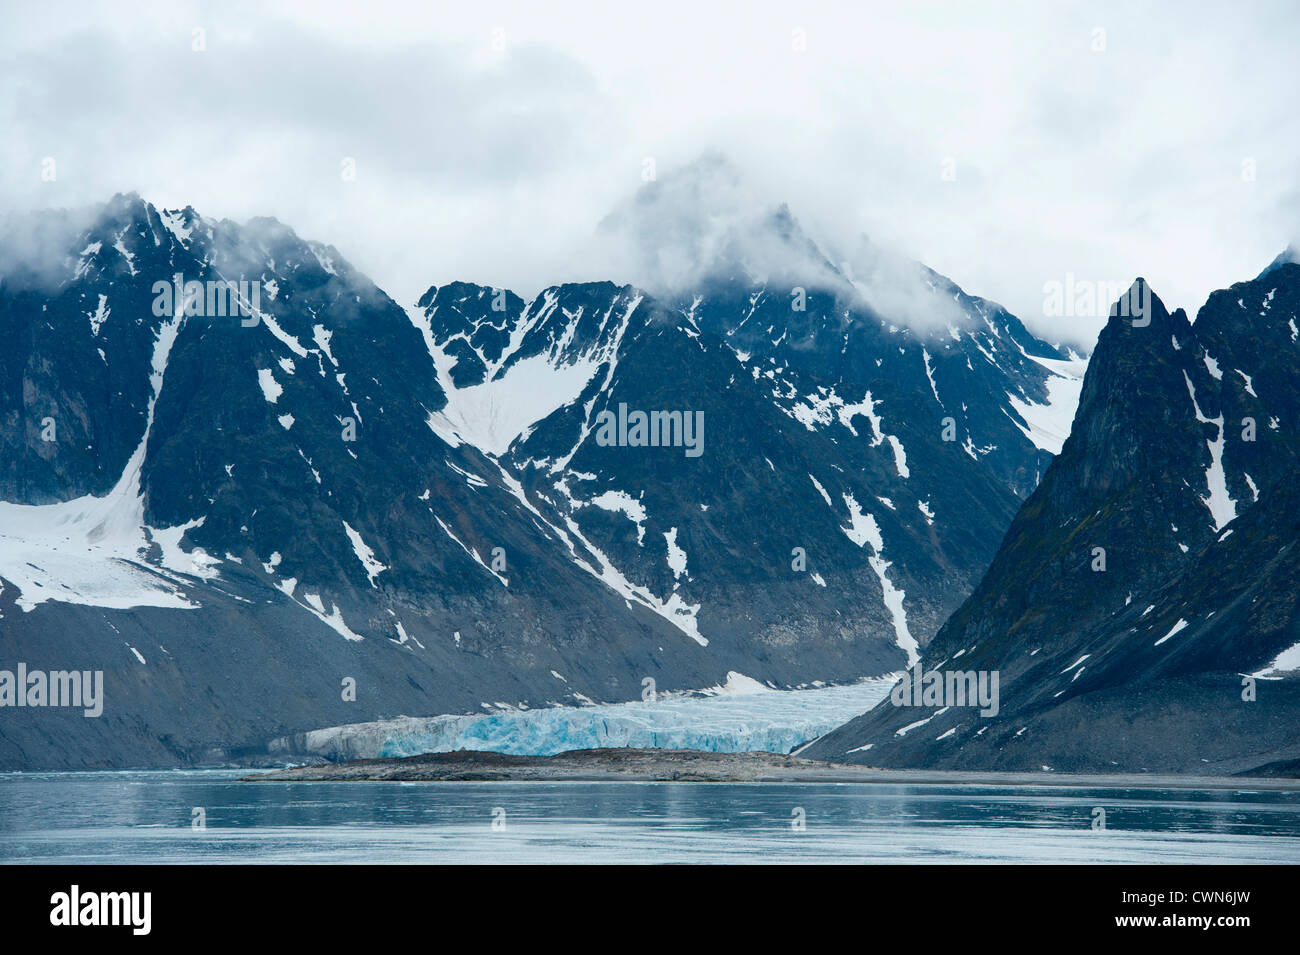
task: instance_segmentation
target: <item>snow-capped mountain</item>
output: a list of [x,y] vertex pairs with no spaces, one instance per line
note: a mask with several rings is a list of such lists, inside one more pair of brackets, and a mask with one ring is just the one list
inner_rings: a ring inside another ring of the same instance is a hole
[[[1295,429],[1300,409],[1300,265],[1279,261],[1257,278],[1212,294],[1192,325],[1181,310],[1170,314],[1153,294],[1143,319],[1114,309],[1090,362],[1071,436],[1019,513],[981,585],[936,636],[927,653],[926,670],[999,673],[1000,705],[989,716],[945,698],[919,709],[887,702],[809,747],[805,754],[885,765],[1005,769],[1103,770],[1262,773],[1293,771],[1300,757],[1300,501],[1300,448]],[[1128,296],[1134,302],[1150,292],[1140,279]]]
[[[742,670],[760,654],[783,682],[796,683],[824,646],[820,678],[842,679],[859,668],[898,665],[913,656],[973,585],[991,556],[992,544],[1067,432],[1083,364],[1034,339],[1015,317],[917,264],[894,261],[863,243],[853,264],[833,265],[783,206],[754,216],[743,215],[734,169],[708,157],[674,177],[650,184],[602,227],[619,252],[656,292],[589,283],[547,289],[529,303],[508,291],[457,284],[428,290],[418,312],[450,402],[431,422],[450,441],[465,441],[498,458],[541,512],[560,514],[567,530],[602,555],[602,574],[632,600],[648,604]],[[602,445],[598,421],[623,409],[698,416],[707,453]],[[911,326],[896,324],[867,297],[910,309]],[[691,268],[670,274],[656,264],[672,261],[673,248]],[[892,648],[875,638],[892,632]]]
[[[475,712],[497,705],[636,698],[647,674],[671,688],[725,683],[727,669],[656,614],[628,607],[618,592],[582,569],[520,500],[498,466],[475,449],[446,443],[427,422],[447,402],[422,338],[405,313],[331,248],[301,241],[277,222],[209,222],[190,210],[160,211],[135,197],[117,197],[74,242],[62,273],[51,283],[4,284],[0,299],[6,360],[4,505],[0,505],[0,624],[8,657],[34,671],[103,670],[107,700],[98,720],[64,709],[4,710],[3,759],[5,766],[171,763],[264,746],[271,735],[404,713]],[[248,318],[216,307],[226,279],[259,284]]]
[[[412,309],[402,309],[331,247],[302,240],[273,219],[237,225],[119,195],[31,269],[11,266],[0,280],[0,342],[4,347],[0,484],[0,624],[7,659],[32,671],[103,670],[106,699],[102,718],[50,706],[4,711],[0,764],[7,767],[168,764],[262,752],[271,740],[326,726],[394,717],[637,699],[646,691],[716,687],[738,672],[775,688],[852,680],[896,670],[914,656],[979,578],[1017,505],[1051,457],[1053,418],[1067,404],[1077,364],[1030,336],[1014,317],[925,272],[935,301],[950,301],[966,317],[940,335],[913,331],[876,310],[838,265],[797,292],[743,281],[720,266],[677,298],[602,282],[557,286],[526,302],[507,291],[460,284],[431,289]],[[638,441],[638,411],[665,437],[659,447]],[[773,220],[791,235],[799,227],[782,212]]]

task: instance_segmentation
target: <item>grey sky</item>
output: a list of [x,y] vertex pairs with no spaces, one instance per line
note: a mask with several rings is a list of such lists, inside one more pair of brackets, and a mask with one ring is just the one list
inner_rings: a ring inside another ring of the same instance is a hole
[[[589,251],[597,223],[642,184],[643,160],[652,156],[661,179],[709,149],[724,152],[745,172],[751,193],[785,203],[813,236],[845,245],[862,232],[947,274],[970,292],[998,300],[1047,336],[1090,340],[1098,320],[1044,317],[1044,282],[1078,279],[1118,284],[1144,274],[1168,304],[1196,310],[1210,290],[1254,275],[1300,233],[1300,143],[1294,61],[1300,46],[1300,8],[1293,3],[657,3],[653,4],[537,3],[28,4],[0,0],[0,209],[74,206],[133,189],[160,205],[192,205],[209,217],[277,216],[305,237],[330,242],[406,305],[429,285],[459,279],[511,287],[526,295],[557,281],[606,277]],[[43,158],[56,159],[57,180],[41,181]],[[340,176],[344,157],[356,159],[356,181]]]

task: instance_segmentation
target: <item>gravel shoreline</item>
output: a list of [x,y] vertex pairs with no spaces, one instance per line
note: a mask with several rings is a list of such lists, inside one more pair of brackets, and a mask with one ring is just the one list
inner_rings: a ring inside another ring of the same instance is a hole
[[957,786],[1013,786],[1103,788],[1300,791],[1300,779],[1140,774],[1088,775],[1043,772],[1029,773],[896,770],[826,762],[772,753],[719,753],[685,750],[603,748],[573,751],[545,757],[466,751],[384,759],[369,759],[290,768],[241,777],[244,782],[279,782],[438,781],[708,782],[840,783]]

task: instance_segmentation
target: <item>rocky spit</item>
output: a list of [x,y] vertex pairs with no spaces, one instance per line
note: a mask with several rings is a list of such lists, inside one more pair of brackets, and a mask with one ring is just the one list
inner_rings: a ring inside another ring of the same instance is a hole
[[370,759],[282,769],[243,777],[248,782],[338,782],[393,781],[462,782],[469,781],[588,782],[851,783],[959,786],[1011,786],[1150,789],[1207,789],[1300,791],[1300,779],[1140,774],[1087,775],[1056,773],[973,772],[881,769],[762,752],[720,753],[686,750],[603,748],[572,751],[546,757],[508,755],[489,752],[463,751],[384,759]]

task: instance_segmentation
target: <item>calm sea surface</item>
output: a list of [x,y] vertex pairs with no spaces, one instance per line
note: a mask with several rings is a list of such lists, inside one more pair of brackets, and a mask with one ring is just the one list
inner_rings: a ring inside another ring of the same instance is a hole
[[[247,770],[0,774],[0,863],[571,863],[706,862],[821,863],[881,862],[1300,863],[1300,794],[1280,792],[835,784],[530,783],[240,783]],[[1105,830],[1093,829],[1100,808],[1105,814]]]

